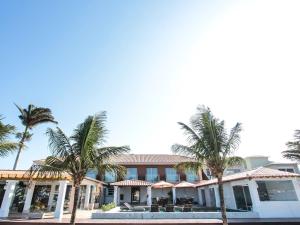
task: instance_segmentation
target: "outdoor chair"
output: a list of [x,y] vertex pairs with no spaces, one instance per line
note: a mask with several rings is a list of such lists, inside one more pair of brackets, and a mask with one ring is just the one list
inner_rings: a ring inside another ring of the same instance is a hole
[[128,210],[132,211],[139,212],[145,211],[145,208],[141,206],[132,206],[128,203],[126,202],[125,201],[124,206],[128,208]]
[[152,206],[151,204],[150,212],[159,212],[159,206],[157,204],[153,204]]
[[170,204],[166,206],[166,212],[174,212],[174,205],[173,205]]
[[183,211],[184,212],[191,212],[192,210],[192,205],[190,204],[186,204],[185,206],[184,204]]

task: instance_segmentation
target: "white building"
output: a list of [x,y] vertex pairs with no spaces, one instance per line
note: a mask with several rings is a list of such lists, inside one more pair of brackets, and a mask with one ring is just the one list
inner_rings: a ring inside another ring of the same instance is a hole
[[[61,219],[64,212],[70,212],[74,204],[73,200],[74,188],[72,185],[72,179],[68,174],[64,174],[60,177],[51,176],[49,175],[41,177],[42,176],[29,176],[28,171],[22,170],[0,170],[0,217],[8,217],[9,215],[30,216],[30,214],[39,212],[42,216],[43,212],[52,214],[56,218]],[[93,209],[95,205],[101,200],[101,195],[103,188],[103,182],[102,182],[86,177],[81,184],[79,201],[77,206],[82,209]]]
[[[259,218],[300,218],[300,174],[286,172],[263,167],[259,167],[259,168],[249,171],[234,174],[223,177],[225,202],[227,208],[232,209],[236,209],[256,212],[259,216]],[[196,185],[198,189],[198,196],[200,205],[210,207],[219,207],[219,197],[217,181],[216,179],[201,181]]]

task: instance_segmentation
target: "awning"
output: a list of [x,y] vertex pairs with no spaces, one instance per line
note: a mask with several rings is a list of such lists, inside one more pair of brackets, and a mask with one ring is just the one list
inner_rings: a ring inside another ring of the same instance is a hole
[[160,181],[152,185],[152,188],[170,188],[174,186],[172,183],[169,183],[164,181]]
[[112,186],[150,186],[153,184],[151,183],[146,181],[140,180],[124,180],[122,181],[111,183]]
[[195,186],[195,184],[184,181],[181,182],[173,186],[176,188],[194,188]]

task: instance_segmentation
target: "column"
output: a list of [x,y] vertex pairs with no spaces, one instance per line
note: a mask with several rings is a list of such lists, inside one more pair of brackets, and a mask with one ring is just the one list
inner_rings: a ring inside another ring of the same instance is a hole
[[172,187],[173,201],[174,206],[176,203],[176,188],[174,187]]
[[34,191],[36,182],[34,181],[30,182],[27,188],[27,191],[24,205],[23,209],[23,213],[28,213],[30,212],[30,208],[31,204]]
[[[220,199],[219,190],[217,186],[212,187],[214,188],[215,198],[216,203],[216,207],[220,207]],[[225,193],[224,184],[224,182],[223,185],[223,187],[224,199],[226,195]],[[226,206],[226,201],[225,204]],[[225,202],[225,199],[224,200]]]
[[89,203],[91,191],[91,185],[86,185],[85,202],[84,200],[84,209],[89,209]]
[[203,206],[203,202],[201,194],[201,189],[199,188],[195,188],[197,189],[198,197],[198,204]]
[[48,205],[48,210],[50,211],[52,206],[54,197],[56,184],[52,184],[51,187],[49,198]]
[[92,187],[91,196],[92,194],[91,201],[91,210],[95,209],[94,208],[95,203],[96,191],[96,185],[93,185]]
[[8,180],[6,183],[6,188],[2,203],[0,210],[0,217],[8,217],[10,205],[11,205],[14,195],[15,188],[18,181],[12,180]]
[[70,196],[69,206],[69,210],[71,213],[73,208],[74,202],[74,197],[75,191],[75,187],[72,185]]
[[114,186],[114,202],[117,206],[118,204],[118,186]]
[[248,182],[249,190],[252,202],[252,211],[257,212],[259,215],[259,217],[261,213],[259,212],[261,211],[260,208],[260,201],[257,189],[257,182],[256,184],[255,180],[249,180]]
[[151,186],[147,186],[147,205],[150,206],[151,206],[152,202],[152,195]]
[[67,181],[59,181],[59,190],[58,197],[54,214],[54,217],[61,220],[63,215],[64,202],[65,198],[66,191],[67,185]]

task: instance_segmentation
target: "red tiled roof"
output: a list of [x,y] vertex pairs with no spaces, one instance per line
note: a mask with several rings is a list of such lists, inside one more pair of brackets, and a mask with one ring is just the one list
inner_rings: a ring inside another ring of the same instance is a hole
[[112,186],[150,186],[153,184],[146,181],[138,180],[124,180],[122,181],[111,183]]
[[116,156],[110,159],[110,162],[113,163],[121,165],[176,165],[177,163],[184,162],[194,161],[194,159],[184,156],[168,154],[124,154]]
[[181,182],[173,186],[176,188],[190,188],[195,187],[195,184],[184,181]]
[[[285,172],[286,171],[281,171],[274,169],[267,168],[263,167],[256,168],[258,169],[243,172],[230,175],[226,176],[223,177],[223,182],[227,182],[232,181],[245,179],[264,178],[281,178],[296,177],[300,177],[300,174]],[[200,187],[215,184],[217,183],[217,179],[214,179],[210,180],[203,180],[196,184],[196,187]]]

